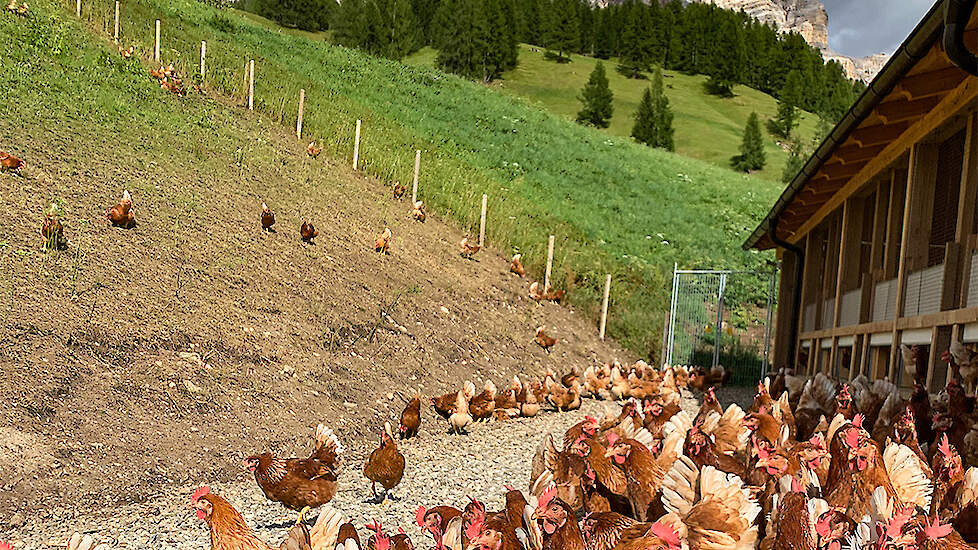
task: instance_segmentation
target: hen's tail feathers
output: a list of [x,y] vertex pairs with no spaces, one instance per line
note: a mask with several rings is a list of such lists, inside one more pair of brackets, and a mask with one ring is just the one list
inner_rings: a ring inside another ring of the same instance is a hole
[[331,550],[337,547],[339,531],[340,527],[345,521],[340,512],[336,509],[328,505],[324,505],[320,510],[319,516],[309,533],[312,550]]
[[686,456],[682,455],[675,462],[670,470],[666,474],[661,486],[662,495],[661,500],[666,511],[675,513],[681,516],[687,515],[698,499],[696,490],[699,473],[697,466]]
[[835,433],[844,425],[849,421],[840,413],[834,416],[828,428],[826,435],[825,442],[826,446],[829,446]]
[[324,424],[319,424],[316,431],[316,438],[317,444],[316,451],[317,457],[324,461],[329,459],[338,460],[345,450],[335,433],[328,427]]
[[898,498],[905,504],[913,504],[927,510],[929,509],[933,487],[929,479],[918,463],[916,455],[909,447],[893,442],[888,442],[883,454],[883,460],[892,484]]
[[538,524],[532,517],[535,510],[535,505],[528,504],[524,507],[523,516],[523,523],[526,528],[527,542],[526,548],[529,550],[542,550],[543,544],[543,536]]
[[447,550],[462,550],[462,537],[463,523],[462,516],[455,516],[447,525],[442,540],[443,547]]
[[957,497],[957,504],[960,509],[970,504],[978,504],[978,467],[970,467],[966,472],[963,481],[959,487]]
[[91,534],[82,535],[81,533],[75,532],[70,539],[68,545],[68,550],[108,550],[109,546],[104,543],[96,544],[94,539]]

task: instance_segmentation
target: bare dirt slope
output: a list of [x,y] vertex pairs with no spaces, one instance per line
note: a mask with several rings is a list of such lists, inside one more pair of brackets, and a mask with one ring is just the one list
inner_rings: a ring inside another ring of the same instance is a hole
[[[350,448],[372,444],[384,420],[394,420],[402,407],[401,394],[445,392],[465,379],[505,381],[513,374],[569,369],[625,356],[613,343],[598,341],[595,327],[561,305],[537,305],[526,297],[528,282],[508,273],[509,251],[483,250],[470,262],[456,252],[463,231],[440,221],[435,211],[423,225],[410,219],[408,201],[394,202],[389,189],[353,173],[345,159],[311,159],[285,127],[213,98],[168,96],[141,74],[133,74],[130,92],[91,79],[92,90],[70,101],[43,94],[30,99],[39,119],[0,117],[1,149],[14,150],[28,162],[22,177],[0,173],[0,197],[7,230],[0,240],[0,400],[0,524],[24,517],[112,515],[112,504],[149,502],[182,486],[240,479],[240,457],[265,449],[291,454],[308,446],[312,427],[325,420]],[[39,230],[45,207],[59,203],[71,246],[61,253],[42,253]],[[103,215],[125,189],[132,191],[138,226],[131,230],[110,228]],[[534,328],[544,324],[561,340],[549,355],[533,343]],[[277,233],[263,233],[258,222],[262,199],[278,214]],[[297,231],[302,218],[312,218],[320,233],[313,246],[300,243]],[[394,233],[391,255],[375,254],[372,242],[387,225]]]

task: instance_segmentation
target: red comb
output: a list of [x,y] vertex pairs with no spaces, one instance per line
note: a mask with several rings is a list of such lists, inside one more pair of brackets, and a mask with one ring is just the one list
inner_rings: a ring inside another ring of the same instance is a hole
[[953,529],[952,525],[948,524],[941,525],[938,517],[935,517],[932,524],[928,524],[925,520],[925,525],[917,534],[918,543],[927,540],[938,540],[946,536],[951,533]]
[[12,546],[4,541],[0,541],[0,550],[12,550]]
[[801,484],[798,480],[797,478],[792,477],[791,482],[791,488],[792,492],[800,493],[803,492],[803,488]]
[[614,446],[616,443],[620,438],[617,433],[613,432],[609,432],[607,435],[607,439],[610,447]]
[[468,539],[471,540],[477,537],[481,533],[482,529],[482,517],[476,516],[471,519],[467,524],[465,528],[465,534]]
[[815,529],[818,534],[823,537],[828,537],[831,533],[831,528],[830,517],[831,511],[829,511],[820,515],[815,524]]
[[651,532],[657,537],[666,543],[671,548],[681,548],[681,542],[678,535],[673,528],[660,521],[656,521],[651,527]]
[[852,422],[856,427],[861,428],[865,419],[865,416],[860,413],[861,414],[856,414],[853,419]]
[[858,446],[858,439],[859,435],[858,430],[850,429],[845,432],[845,441],[847,446],[855,450]]
[[380,523],[376,519],[372,519],[372,522],[364,526],[368,529],[375,532],[379,536],[381,533],[382,527]]
[[417,508],[416,513],[416,519],[418,527],[424,527],[424,520],[426,513],[426,508],[422,505]]
[[399,527],[398,529],[398,533],[404,535],[406,535],[406,532],[403,527]]
[[201,497],[205,495],[210,494],[210,490],[208,486],[202,486],[195,490],[192,494],[191,499],[192,503],[196,503]]
[[503,486],[508,491],[515,491],[516,489],[511,485],[507,485],[509,484]]
[[556,487],[550,487],[541,494],[538,500],[538,507],[543,506],[549,506],[550,503],[556,495]]
[[942,436],[938,446],[938,450],[946,457],[950,459],[952,452],[946,431]]
[[815,434],[809,441],[816,449],[821,450],[825,450],[824,444],[824,440],[820,434]]

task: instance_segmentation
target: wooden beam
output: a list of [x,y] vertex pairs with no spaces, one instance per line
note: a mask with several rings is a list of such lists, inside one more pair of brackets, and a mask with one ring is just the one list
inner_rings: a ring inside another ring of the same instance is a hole
[[890,354],[889,377],[891,381],[897,380],[896,375],[897,355],[899,348],[899,339],[898,320],[902,317],[905,304],[905,291],[906,283],[908,250],[911,237],[911,225],[908,218],[913,208],[913,199],[920,195],[921,178],[918,172],[921,165],[920,159],[922,148],[935,146],[916,143],[912,146],[909,158],[909,173],[907,183],[907,190],[903,208],[904,208],[900,253],[896,289],[897,294],[892,325],[892,337]]
[[938,170],[939,148],[937,144],[927,143],[918,143],[914,148],[915,152],[911,168],[911,199],[908,204],[909,208],[905,213],[904,223],[909,229],[909,238],[906,242],[906,270],[915,272],[928,266],[930,235],[934,210],[934,192]]
[[908,151],[913,144],[923,139],[960,110],[973,107],[978,97],[978,78],[969,78],[944,97],[936,107],[908,128],[899,139],[887,145],[885,150],[864,166],[860,173],[852,177],[841,190],[828,201],[817,214],[808,220],[786,240],[794,243],[823,220],[830,213],[841,205],[843,201],[897,160]]
[[885,234],[887,214],[887,208],[889,200],[890,181],[878,183],[876,191],[872,232],[872,242],[870,256],[870,269],[873,270],[881,268],[883,264],[886,234]]
[[876,113],[884,120],[888,123],[899,122],[921,117],[934,108],[940,101],[940,96],[931,96],[929,97],[920,99],[913,101],[896,101],[880,104],[876,109]]
[[857,144],[838,148],[831,159],[838,159],[839,162],[846,164],[871,160],[885,149],[885,145],[879,145],[868,147],[864,147]]
[[822,167],[820,173],[825,174],[830,180],[843,179],[849,178],[857,174],[866,163],[864,160],[862,163],[838,164],[827,165]]
[[906,121],[892,124],[884,124],[872,126],[862,127],[852,132],[850,139],[864,147],[883,144],[894,140],[907,130],[910,124]]
[[886,246],[884,253],[883,280],[888,280],[897,277],[900,256],[900,241],[902,233],[903,211],[907,188],[907,172],[903,170],[893,170],[891,174],[890,197],[890,204],[888,209]]
[[931,344],[929,347],[928,361],[925,378],[926,379],[925,386],[929,391],[934,391],[931,389],[938,356],[937,351],[937,343],[939,330],[937,326],[932,328],[931,339]]
[[976,205],[978,201],[978,113],[973,113],[968,119],[967,123],[962,175],[958,205],[958,216],[956,226],[956,240],[962,243],[971,234],[975,217]]
[[909,99],[913,100],[940,94],[955,88],[968,76],[964,71],[956,67],[946,68],[904,77],[895,89],[893,93],[901,94]]

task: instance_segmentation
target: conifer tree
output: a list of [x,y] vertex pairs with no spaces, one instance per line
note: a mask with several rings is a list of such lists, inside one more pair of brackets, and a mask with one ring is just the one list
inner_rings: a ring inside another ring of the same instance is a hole
[[598,61],[585,86],[579,99],[583,105],[577,116],[577,122],[603,128],[607,128],[613,113],[613,95],[610,89],[608,79],[603,64]]
[[423,44],[423,37],[420,26],[414,13],[412,2],[408,0],[387,0],[390,8],[389,38],[384,55],[389,58],[398,60],[418,50]]
[[733,86],[740,82],[745,58],[743,35],[738,25],[731,18],[726,18],[716,34],[712,37],[715,41],[712,58],[713,65],[707,85],[707,89],[711,93],[725,97],[733,97]]
[[562,63],[570,61],[569,53],[578,51],[580,46],[579,17],[575,0],[552,0],[550,4],[545,46],[550,51],[556,53],[555,60]]
[[438,19],[443,28],[443,36],[439,44],[439,49],[435,62],[441,70],[473,79],[483,79],[485,75],[485,59],[488,48],[488,32],[482,0],[443,0]]
[[760,125],[759,118],[756,112],[752,112],[748,119],[743,136],[742,143],[740,148],[741,154],[732,158],[731,161],[732,166],[737,170],[745,172],[762,169],[766,162]]
[[800,140],[796,139],[792,141],[789,157],[782,174],[782,183],[786,184],[792,181],[801,170],[806,162],[803,145]]
[[653,57],[653,50],[652,38],[654,34],[649,9],[644,3],[633,0],[622,6],[621,10],[625,13],[622,32],[619,72],[631,78],[641,78],[643,72],[650,70]]
[[611,57],[615,54],[615,41],[613,7],[606,7],[598,10],[595,16],[594,45],[593,50],[594,56],[600,59],[607,59]]
[[796,71],[791,71],[788,76],[785,84],[781,91],[778,103],[778,112],[776,118],[772,121],[770,126],[773,134],[786,139],[791,139],[793,130],[799,123],[797,108],[800,102],[801,90],[800,74]]
[[653,147],[661,148],[670,151],[674,151],[674,130],[672,126],[673,116],[666,96],[664,92],[663,79],[661,68],[656,68],[653,74],[651,86],[645,90],[636,115],[636,119],[632,131],[632,136],[638,141]]

